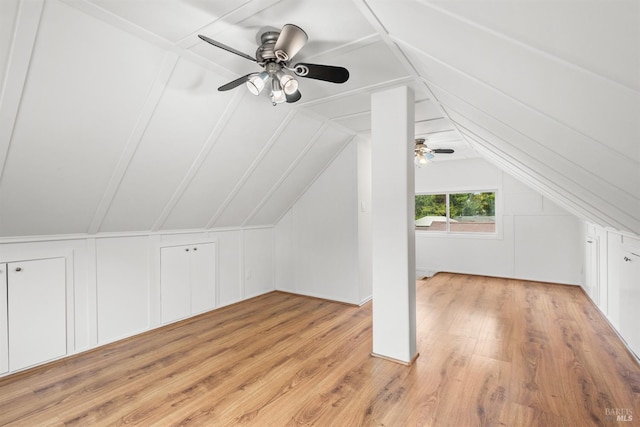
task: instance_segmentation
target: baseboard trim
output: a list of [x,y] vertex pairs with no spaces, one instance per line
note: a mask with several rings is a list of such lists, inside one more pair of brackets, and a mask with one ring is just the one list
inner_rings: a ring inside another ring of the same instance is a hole
[[381,355],[373,352],[372,351],[371,356],[392,362],[400,364],[407,366],[412,366],[416,360],[419,356],[419,353],[416,353],[408,362],[406,361],[401,360]]

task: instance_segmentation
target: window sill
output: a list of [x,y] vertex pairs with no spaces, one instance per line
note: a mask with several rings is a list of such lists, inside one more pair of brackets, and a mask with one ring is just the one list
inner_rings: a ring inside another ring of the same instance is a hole
[[502,240],[503,236],[501,232],[496,231],[496,232],[485,233],[477,232],[455,232],[433,231],[429,231],[417,229],[415,231],[417,237],[429,237],[442,238],[465,239],[474,239],[497,240]]

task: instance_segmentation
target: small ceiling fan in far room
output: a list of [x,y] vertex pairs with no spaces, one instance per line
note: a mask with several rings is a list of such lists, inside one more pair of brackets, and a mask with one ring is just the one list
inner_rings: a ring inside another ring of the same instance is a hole
[[426,164],[435,157],[435,154],[450,154],[454,153],[454,150],[449,148],[440,148],[432,149],[427,146],[425,138],[419,138],[414,140],[414,156],[415,164],[419,166]]
[[256,63],[262,67],[265,71],[249,73],[218,88],[219,92],[230,90],[244,83],[254,95],[259,95],[266,86],[270,91],[271,102],[275,106],[282,102],[292,103],[297,101],[302,97],[298,87],[298,82],[294,76],[303,77],[335,83],[345,83],[349,77],[348,69],[342,67],[307,63],[298,63],[290,66],[290,61],[304,46],[308,39],[307,34],[298,26],[291,24],[285,24],[281,31],[267,31],[261,35],[261,44],[256,51],[255,58],[203,35],[198,35],[198,37],[214,46],[235,54]]

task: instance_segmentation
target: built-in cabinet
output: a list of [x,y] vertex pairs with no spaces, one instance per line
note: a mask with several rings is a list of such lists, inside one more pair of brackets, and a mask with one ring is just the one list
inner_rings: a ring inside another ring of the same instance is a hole
[[585,249],[586,258],[585,279],[584,288],[596,305],[600,305],[599,290],[599,243],[598,237],[594,235],[587,235],[586,242],[586,251]]
[[620,298],[619,302],[620,308],[620,333],[634,352],[640,356],[640,334],[638,310],[640,306],[640,250],[630,249],[632,250],[623,250],[622,258],[620,262]]
[[67,353],[66,318],[66,265],[64,257],[4,263],[0,263],[0,373],[16,371],[63,356]]
[[161,315],[162,323],[168,323],[200,313],[214,309],[216,305],[216,243],[203,243],[202,244],[162,247],[160,260],[161,266]]
[[274,287],[274,239],[272,227],[253,227],[218,230],[207,230],[190,232],[111,234],[87,237],[65,236],[51,236],[29,239],[0,239],[0,377],[67,355],[75,354],[141,333],[181,319],[272,291]]
[[634,235],[625,234],[603,228],[593,224],[585,223],[584,234],[585,241],[584,252],[584,277],[583,288],[636,355],[640,356],[640,330],[638,326],[638,307],[640,307],[640,238]]

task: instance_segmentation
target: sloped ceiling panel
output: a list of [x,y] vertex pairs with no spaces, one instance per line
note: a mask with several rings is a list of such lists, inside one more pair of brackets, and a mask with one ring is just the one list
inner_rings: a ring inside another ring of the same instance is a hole
[[292,164],[290,168],[284,172],[281,178],[272,189],[255,203],[255,208],[245,225],[276,224],[294,203],[315,180],[330,163],[353,138],[353,136],[333,126],[327,126],[322,128],[303,151],[298,161]]
[[[370,131],[370,96],[377,91],[400,85],[412,86],[416,94],[416,136],[426,137],[431,148],[455,148],[455,155],[437,157],[436,161],[473,157],[480,154],[580,216],[604,225],[640,234],[640,40],[640,4],[635,0],[610,2],[540,2],[389,0],[246,0],[236,1],[2,0],[0,10],[0,236],[188,229],[273,224],[355,133],[367,137]],[[203,42],[196,35],[205,34],[253,56],[262,31],[280,29],[286,22],[302,26],[310,40],[295,60],[346,66],[352,77],[341,85],[300,78],[301,102],[272,107],[267,94],[252,97],[243,86],[222,94],[215,87],[258,69],[256,64]]]
[[[215,141],[204,161],[162,225],[162,229],[202,228],[207,226],[213,218],[218,217],[236,193],[236,188],[242,180],[246,179],[251,170],[261,161],[264,154],[289,124],[295,113],[287,105],[272,107],[266,98],[256,97],[242,91],[237,91],[234,95],[237,99],[237,105],[229,104],[230,114],[218,123],[217,136],[213,135]],[[240,225],[245,218],[237,218],[235,225]]]
[[[459,128],[473,144],[504,168],[509,170],[584,218],[627,231],[640,233],[640,160],[636,142],[640,139],[640,98],[636,88],[639,78],[619,68],[630,67],[638,71],[638,48],[638,4],[629,2],[590,4],[575,15],[575,5],[556,7],[555,3],[530,3],[521,9],[507,2],[476,3],[470,2],[404,2],[411,7],[399,8],[388,1],[372,0],[368,2],[389,34]],[[617,44],[605,46],[600,40],[587,52],[588,40],[608,31],[610,25]],[[553,15],[551,35],[540,35],[546,29],[545,14]],[[518,25],[519,21],[534,21],[536,15],[545,25]],[[620,40],[629,43],[629,49],[620,47]],[[601,58],[611,60],[609,64],[601,64]],[[618,23],[611,16],[622,17]]]
[[46,1],[44,8],[14,129],[0,185],[0,236],[86,232],[99,202],[158,71],[164,55],[160,50],[56,1]]
[[12,33],[13,35],[19,8],[19,4],[18,0],[8,0],[0,2],[0,82],[4,82],[12,43]]
[[207,226],[214,227],[225,227],[245,223],[260,201],[279,181],[284,175],[289,167],[296,162],[309,144],[313,143],[317,133],[322,125],[321,121],[298,113],[277,136],[274,140],[270,141],[260,155],[259,161],[247,169],[247,174],[237,182],[232,199],[219,210]]
[[177,64],[160,100],[120,184],[100,229],[106,231],[152,230],[158,219],[188,173],[194,162],[206,147],[209,136],[217,124],[227,105],[234,98],[232,93],[217,94],[216,88],[226,82],[218,76],[186,60],[181,60]]
[[226,0],[206,1],[193,0],[183,1],[125,1],[103,0],[91,0],[95,5],[136,24],[150,32],[156,34],[170,42],[178,42],[192,33],[194,29],[201,28],[240,7],[249,1]]

